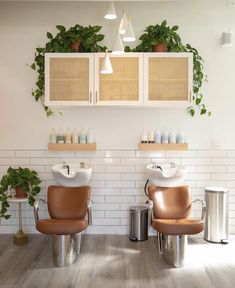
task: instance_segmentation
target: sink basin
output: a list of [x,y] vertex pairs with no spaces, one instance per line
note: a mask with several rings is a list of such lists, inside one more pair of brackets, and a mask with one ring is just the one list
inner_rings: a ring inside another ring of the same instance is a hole
[[146,170],[148,178],[150,182],[157,186],[162,187],[174,187],[182,185],[185,177],[187,173],[187,170],[185,166],[180,165],[170,162],[166,163],[152,163],[147,165]]
[[[90,181],[92,174],[92,167],[88,164],[82,165],[82,168],[80,163],[76,164],[67,164],[62,163],[64,164],[58,164],[53,166],[52,169],[52,174],[56,182],[60,185],[66,187],[77,187],[84,186]],[[69,171],[68,169],[69,166]]]

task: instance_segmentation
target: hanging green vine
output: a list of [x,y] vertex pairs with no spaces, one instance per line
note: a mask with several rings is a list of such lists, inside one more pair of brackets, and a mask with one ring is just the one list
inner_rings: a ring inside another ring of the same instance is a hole
[[53,115],[54,111],[52,110],[44,104],[45,92],[45,68],[44,63],[45,53],[58,52],[62,53],[71,52],[103,52],[106,50],[106,46],[101,46],[97,43],[104,39],[104,35],[99,33],[102,27],[100,26],[92,26],[84,27],[78,24],[66,30],[65,26],[59,25],[55,26],[59,32],[54,36],[49,32],[47,32],[47,37],[49,40],[44,47],[40,47],[36,48],[35,56],[33,64],[31,66],[32,69],[38,72],[38,75],[36,83],[36,88],[32,91],[32,95],[37,102],[40,101],[46,112],[47,116]]
[[179,26],[168,27],[166,19],[160,24],[147,26],[144,32],[146,32],[138,39],[142,42],[132,50],[129,46],[125,47],[125,52],[151,52],[154,50],[154,46],[159,45],[165,45],[167,52],[189,52],[193,53],[193,105],[187,108],[188,113],[192,116],[194,116],[196,112],[196,108],[198,110],[200,115],[206,115],[210,116],[211,113],[203,102],[203,94],[200,92],[203,84],[203,82],[207,82],[207,77],[204,73],[204,63],[203,59],[199,54],[197,50],[188,44],[185,45],[183,44],[179,35],[176,31],[178,30]]

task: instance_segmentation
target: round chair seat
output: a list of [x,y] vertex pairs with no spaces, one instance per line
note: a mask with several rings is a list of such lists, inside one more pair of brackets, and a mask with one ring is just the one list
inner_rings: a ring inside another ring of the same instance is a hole
[[68,220],[58,219],[43,219],[36,222],[36,229],[40,232],[44,234],[49,234],[66,235],[79,233],[87,228],[88,224],[87,220],[72,219]]
[[196,219],[184,218],[186,219],[154,219],[152,223],[153,228],[159,232],[163,234],[170,235],[187,235],[200,233],[204,228],[204,221],[199,219],[200,220]]

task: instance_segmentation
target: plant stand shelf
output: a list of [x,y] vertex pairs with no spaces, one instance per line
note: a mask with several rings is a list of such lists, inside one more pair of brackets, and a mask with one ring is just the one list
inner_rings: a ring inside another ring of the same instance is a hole
[[165,144],[161,143],[160,144],[152,143],[140,143],[139,146],[139,150],[144,150],[149,151],[160,150],[165,151],[163,150],[168,150],[183,151],[188,150],[188,144],[186,143],[176,143],[178,144],[172,143]]
[[73,143],[69,144],[63,143],[48,143],[48,150],[57,151],[95,151],[96,149],[96,143],[89,144]]

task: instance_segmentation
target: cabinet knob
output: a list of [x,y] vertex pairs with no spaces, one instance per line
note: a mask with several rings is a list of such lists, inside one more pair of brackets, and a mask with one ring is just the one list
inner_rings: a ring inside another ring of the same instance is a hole
[[98,101],[98,91],[96,91],[96,104]]

